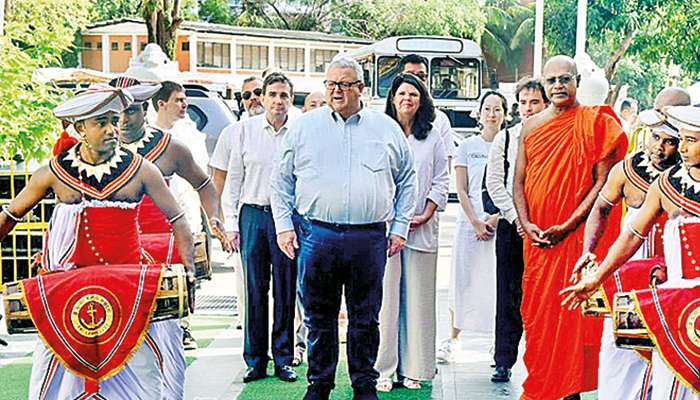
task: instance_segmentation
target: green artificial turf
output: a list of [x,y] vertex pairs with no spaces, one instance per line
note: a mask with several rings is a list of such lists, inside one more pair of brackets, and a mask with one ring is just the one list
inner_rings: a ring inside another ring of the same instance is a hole
[[[282,382],[273,375],[274,371],[271,362],[268,371],[268,378],[246,384],[237,399],[242,400],[297,399],[301,399],[306,391],[307,383],[306,377],[307,365],[303,364],[295,369],[299,379],[293,383]],[[352,390],[348,373],[346,357],[340,359],[336,373],[335,386],[331,396],[331,400],[346,400],[352,398]],[[430,383],[423,383],[423,387],[419,390],[413,390],[402,388],[396,388],[388,393],[379,393],[379,398],[383,400],[426,400],[431,398],[432,388]]]

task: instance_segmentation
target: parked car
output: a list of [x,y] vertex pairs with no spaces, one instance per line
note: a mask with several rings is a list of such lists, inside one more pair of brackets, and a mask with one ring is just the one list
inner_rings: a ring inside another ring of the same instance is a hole
[[234,122],[238,121],[240,113],[238,109],[232,110],[229,106],[217,92],[207,90],[205,87],[197,85],[185,85],[188,105],[188,114],[191,120],[195,123],[198,130],[206,134],[206,147],[210,158],[215,148],[217,139],[223,128]]

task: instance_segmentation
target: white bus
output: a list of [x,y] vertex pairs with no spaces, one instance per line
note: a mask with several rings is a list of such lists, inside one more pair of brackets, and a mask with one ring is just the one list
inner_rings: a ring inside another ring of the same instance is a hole
[[388,38],[367,46],[346,53],[360,62],[364,70],[365,89],[364,100],[372,107],[383,108],[393,79],[399,72],[399,65],[401,58],[409,54],[417,54],[427,58],[429,65],[429,75],[428,84],[434,100],[435,106],[446,112],[456,133],[463,138],[477,129],[477,122],[471,114],[478,106],[485,67],[484,57],[480,48],[474,41],[449,37],[427,36],[403,36]]

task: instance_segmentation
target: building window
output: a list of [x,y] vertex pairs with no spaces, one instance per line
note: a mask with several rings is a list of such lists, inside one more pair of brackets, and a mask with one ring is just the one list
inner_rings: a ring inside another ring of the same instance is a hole
[[118,42],[112,42],[111,45],[111,49],[112,51],[116,51],[119,50]]
[[330,63],[334,56],[338,54],[338,50],[331,50],[311,49],[311,58],[312,72],[317,72],[321,73],[325,72],[327,67]]
[[102,42],[97,42],[97,49],[100,50],[102,49]]
[[86,42],[83,44],[83,48],[87,50],[92,50],[92,42]]
[[190,43],[188,42],[182,42],[181,49],[183,51],[189,51],[190,49]]
[[124,50],[127,51],[131,51],[132,47],[131,46],[131,42],[127,41],[128,42],[124,42]]
[[279,66],[280,69],[284,71],[297,72],[302,72],[305,70],[304,55],[304,48],[297,48],[275,47],[275,65]]
[[230,55],[230,44],[226,43],[204,42],[198,42],[197,47],[197,67],[210,68],[231,68]]
[[140,51],[143,51],[145,48],[147,44],[146,42],[141,42],[140,45]]
[[265,69],[268,65],[268,54],[269,48],[266,46],[242,45],[237,45],[236,58],[236,69],[259,70]]

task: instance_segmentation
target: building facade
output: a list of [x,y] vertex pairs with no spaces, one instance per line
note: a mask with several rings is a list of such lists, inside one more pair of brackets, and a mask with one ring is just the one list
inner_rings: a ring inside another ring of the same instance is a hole
[[[239,85],[247,76],[258,75],[265,69],[272,66],[280,69],[291,78],[300,91],[319,90],[326,67],[336,54],[373,43],[369,40],[325,33],[241,27],[201,22],[184,21],[177,33],[175,60],[181,72],[190,77],[194,75],[220,82],[225,81],[232,85]],[[123,73],[129,66],[129,60],[139,54],[147,45],[147,29],[142,20],[129,18],[96,23],[81,32],[81,67],[108,73]]]

